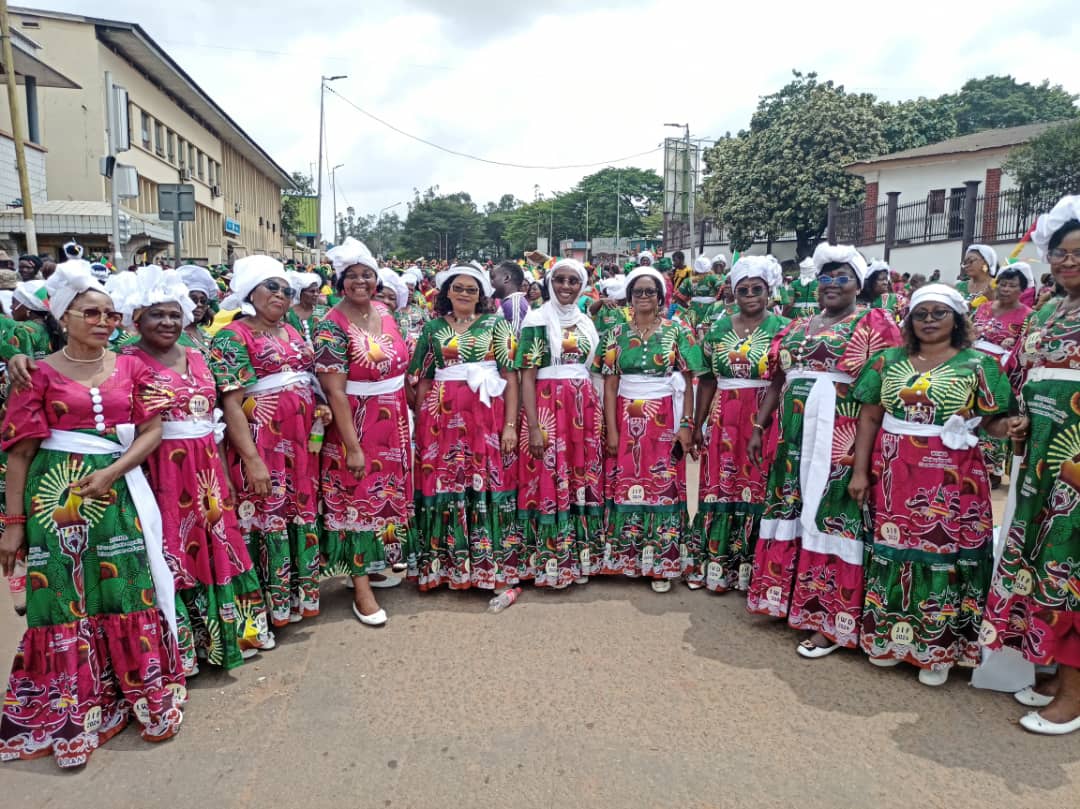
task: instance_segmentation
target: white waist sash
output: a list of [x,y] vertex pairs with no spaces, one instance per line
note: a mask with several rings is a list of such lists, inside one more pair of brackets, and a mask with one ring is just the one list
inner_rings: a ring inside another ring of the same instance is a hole
[[728,390],[758,388],[767,388],[770,384],[769,380],[753,379],[742,379],[721,377],[717,377],[716,382],[717,390]]
[[369,397],[397,392],[405,386],[405,375],[403,374],[383,380],[375,381],[346,381],[345,391],[347,395],[359,397]]
[[819,303],[808,301],[800,301],[794,303],[793,306],[795,308],[808,308],[817,307]]
[[707,296],[692,296],[690,299],[691,302],[701,304],[706,304],[713,303],[716,301],[716,297]]
[[989,353],[998,356],[1007,356],[1011,351],[998,345],[982,339],[978,339],[973,343],[972,347],[985,353]]
[[588,369],[585,365],[578,363],[564,364],[542,367],[537,370],[537,379],[573,379],[586,380],[590,379],[590,374]]
[[622,398],[652,400],[671,397],[675,424],[673,431],[678,431],[683,412],[683,395],[686,389],[686,382],[681,372],[676,371],[664,377],[651,376],[640,374],[625,374],[620,376],[618,395]]
[[[136,465],[124,475],[125,480],[140,522],[150,571],[154,586],[156,604],[164,616],[174,639],[178,639],[175,605],[175,588],[173,576],[165,560],[163,549],[163,533],[161,517],[157,502],[140,466]],[[134,424],[119,424],[115,426],[119,444],[105,437],[66,430],[51,430],[50,435],[40,445],[43,449],[87,455],[118,455],[128,450],[136,438],[136,430]]]
[[317,381],[311,372],[297,371],[284,371],[268,375],[260,379],[254,384],[245,388],[245,393],[267,393],[278,392],[287,388],[299,385],[306,385],[318,390]]
[[492,398],[501,396],[506,386],[506,381],[502,378],[495,361],[487,360],[478,362],[468,362],[437,369],[435,373],[435,380],[440,382],[453,381],[465,381],[473,392],[478,393],[482,403],[490,408]]
[[905,435],[923,437],[939,437],[947,448],[955,450],[970,449],[978,444],[978,439],[974,432],[982,421],[979,417],[967,420],[956,413],[947,420],[944,425],[922,424],[907,422],[886,413],[881,427],[886,431],[898,435]]
[[1080,383],[1080,369],[1074,369],[1054,367],[1037,367],[1028,372],[1025,382],[1037,382],[1046,380],[1074,382]]

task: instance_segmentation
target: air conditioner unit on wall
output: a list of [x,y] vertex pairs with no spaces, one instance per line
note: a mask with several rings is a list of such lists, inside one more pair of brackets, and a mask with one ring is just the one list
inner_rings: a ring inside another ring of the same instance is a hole
[[192,174],[190,169],[186,168],[181,168],[179,171],[180,180],[185,182],[192,180]]
[[222,196],[221,186],[217,185],[212,185],[210,191],[211,189],[211,196],[216,198]]

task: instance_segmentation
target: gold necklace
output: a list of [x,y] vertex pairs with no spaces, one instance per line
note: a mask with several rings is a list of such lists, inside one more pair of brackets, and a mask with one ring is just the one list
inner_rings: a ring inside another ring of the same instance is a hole
[[86,364],[99,362],[103,360],[108,352],[103,346],[101,350],[101,353],[98,357],[90,359],[79,359],[70,355],[67,349],[67,346],[63,346],[61,352],[66,359],[74,363],[81,363]]

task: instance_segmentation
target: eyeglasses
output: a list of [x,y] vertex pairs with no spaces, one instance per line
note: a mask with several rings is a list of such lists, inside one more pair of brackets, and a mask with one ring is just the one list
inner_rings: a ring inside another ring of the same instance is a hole
[[475,295],[479,294],[479,287],[464,287],[455,284],[450,286],[450,291],[456,294],[463,295]]
[[104,310],[95,307],[91,307],[81,310],[69,309],[67,313],[81,317],[90,326],[101,324],[103,317],[108,324],[117,325],[122,322],[123,318],[122,313],[114,311]]
[[1080,262],[1080,249],[1072,250],[1068,250],[1061,248],[1055,248],[1047,251],[1047,255],[1050,260],[1057,262],[1063,261],[1070,256]]
[[646,288],[634,288],[632,291],[632,298],[650,298],[657,297],[657,290],[654,288],[644,287]]
[[854,278],[850,276],[843,275],[835,276],[822,275],[817,278],[817,280],[820,286],[826,286],[830,285],[839,286],[844,286],[851,282]]
[[945,319],[954,311],[950,309],[936,309],[930,310],[921,308],[911,313],[911,317],[914,321],[923,322],[930,320],[937,322]]
[[294,295],[294,290],[289,286],[272,279],[263,282],[262,287],[272,294],[278,294],[290,300]]
[[757,285],[747,288],[741,288],[736,290],[736,295],[740,297],[754,297],[762,295],[765,291],[765,287],[762,285]]

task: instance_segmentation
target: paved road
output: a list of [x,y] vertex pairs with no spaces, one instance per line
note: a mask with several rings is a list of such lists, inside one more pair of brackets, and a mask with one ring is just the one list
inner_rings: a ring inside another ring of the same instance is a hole
[[[347,593],[338,581],[326,583],[322,616],[280,632],[280,647],[228,675],[207,671],[191,682],[191,699],[180,735],[162,746],[146,745],[131,728],[98,750],[84,772],[60,772],[50,760],[0,765],[3,806],[34,807],[373,807],[800,807],[982,807],[1075,807],[1080,790],[1080,735],[1058,740],[1033,737],[1015,725],[1023,710],[1007,695],[972,690],[960,676],[938,691],[918,685],[913,669],[876,670],[855,653],[840,653],[820,661],[804,661],[794,653],[795,635],[782,625],[746,614],[739,598],[677,588],[658,596],[642,581],[600,581],[562,593],[526,591],[520,603],[498,616],[485,615],[486,598],[476,592],[420,594],[402,587],[381,597],[392,619],[381,631],[363,627],[349,615]],[[0,654],[6,663],[22,629],[3,595],[0,599]]]

